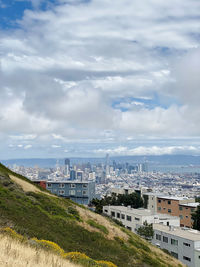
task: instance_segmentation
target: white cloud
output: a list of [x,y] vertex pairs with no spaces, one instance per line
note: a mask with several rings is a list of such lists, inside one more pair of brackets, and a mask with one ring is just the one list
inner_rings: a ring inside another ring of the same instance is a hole
[[113,149],[101,149],[95,150],[95,154],[96,153],[100,155],[103,155],[107,153],[108,153],[111,155],[128,155],[133,156],[146,155],[163,155],[184,154],[193,154],[191,155],[199,154],[200,152],[200,147],[188,146],[168,146],[160,147],[156,146],[148,147],[140,146],[135,148],[131,148],[120,146]]
[[32,148],[32,145],[25,145],[24,148],[26,150]]
[[[54,148],[55,145],[61,147],[66,143],[97,143],[107,143],[111,144],[123,141],[129,142],[138,138],[164,138],[172,140],[174,136],[178,138],[191,138],[200,134],[199,118],[200,114],[199,103],[199,71],[200,67],[199,38],[199,30],[200,24],[199,15],[200,1],[174,0],[164,1],[152,0],[137,1],[125,0],[117,0],[113,2],[109,0],[95,0],[87,2],[77,0],[71,1],[60,0],[58,5],[52,5],[45,11],[39,10],[40,4],[45,1],[31,1],[35,6],[35,10],[26,10],[23,17],[18,23],[19,28],[9,31],[5,29],[0,31],[0,53],[1,57],[0,74],[0,130],[3,136],[7,138],[7,145],[16,146],[20,141],[25,149],[29,140],[34,147]],[[116,154],[125,153],[122,145]]]

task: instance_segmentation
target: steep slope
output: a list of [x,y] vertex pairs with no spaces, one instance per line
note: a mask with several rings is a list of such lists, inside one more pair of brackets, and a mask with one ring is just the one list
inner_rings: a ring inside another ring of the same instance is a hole
[[120,267],[137,266],[182,266],[180,262],[156,248],[129,231],[116,225],[108,219],[94,213],[85,208],[74,203],[72,201],[56,197],[46,192],[41,190],[24,177],[14,173],[0,164],[0,227],[8,226],[14,229],[19,233],[29,238],[33,238],[49,240],[58,244],[65,252],[76,251],[84,253],[93,259],[110,261]]
[[24,244],[8,236],[7,236],[0,234],[0,246],[1,250],[0,257],[0,266],[2,267],[6,266],[13,267],[26,267],[30,266],[39,267],[49,266],[64,267],[81,267],[80,265],[76,265],[57,255],[43,249],[38,250],[38,249],[26,244]]

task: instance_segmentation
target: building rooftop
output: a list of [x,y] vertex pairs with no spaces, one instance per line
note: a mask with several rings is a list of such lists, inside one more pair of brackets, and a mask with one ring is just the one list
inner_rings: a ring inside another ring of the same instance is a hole
[[55,183],[53,184],[60,183],[67,184],[71,183],[69,184],[74,183],[82,183],[80,184],[87,183],[85,184],[90,183],[94,181],[87,181],[73,180],[66,180],[68,181],[64,180],[58,180],[60,181],[54,180],[31,180],[34,182],[41,182],[39,181],[43,182],[45,181],[47,183],[53,183],[51,184]]
[[189,229],[183,228],[185,229],[178,227],[171,227],[171,230],[169,226],[167,226],[160,224],[153,224],[153,228],[154,230],[158,230],[168,234],[183,238],[194,241],[200,241],[200,231],[198,231],[193,229],[187,228]]
[[166,196],[158,196],[158,198],[166,199],[175,200],[189,200],[189,199],[193,200],[193,199],[186,197],[172,196],[168,196],[164,195]]
[[199,206],[200,204],[200,203],[196,202],[191,202],[193,203],[180,204],[178,205],[189,207],[194,207],[195,208]]

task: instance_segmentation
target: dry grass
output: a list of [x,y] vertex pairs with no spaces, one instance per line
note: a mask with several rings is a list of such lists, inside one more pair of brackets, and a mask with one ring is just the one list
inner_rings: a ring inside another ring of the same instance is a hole
[[152,253],[156,254],[158,257],[162,258],[167,262],[175,267],[176,266],[180,266],[180,265],[184,267],[185,267],[187,266],[175,258],[167,254],[160,249],[152,245],[150,245],[150,250],[151,248]]
[[42,193],[50,196],[54,196],[55,198],[55,195],[47,193],[47,192],[42,191],[38,188],[32,184],[21,179],[16,177],[16,176],[11,175],[9,176],[11,180],[18,184],[18,185],[22,187],[23,191],[28,192]]
[[34,248],[29,245],[26,245],[22,243],[7,236],[1,235],[0,236],[0,266],[3,267],[5,266],[10,267],[65,267],[80,267],[80,265],[76,265],[50,252],[44,251],[46,250],[38,249]]
[[86,221],[87,221],[90,219],[94,220],[95,221],[99,224],[105,226],[108,231],[109,232],[107,236],[106,234],[106,238],[111,240],[115,238],[113,237],[119,237],[125,240],[128,240],[128,235],[125,233],[119,228],[113,224],[106,218],[98,214],[94,213],[89,210],[81,208],[77,206],[76,207],[76,208],[78,211],[83,221],[84,222],[80,222],[79,224],[86,229],[92,232],[99,232],[103,233],[101,231],[95,228],[90,226]]

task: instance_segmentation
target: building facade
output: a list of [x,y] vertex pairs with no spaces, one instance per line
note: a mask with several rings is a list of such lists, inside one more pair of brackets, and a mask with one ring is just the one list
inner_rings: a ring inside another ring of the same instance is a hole
[[180,226],[182,227],[186,227],[191,228],[193,223],[191,217],[192,213],[196,210],[196,208],[199,204],[200,203],[195,203],[195,199],[191,199],[183,197],[163,196],[158,196],[157,199],[157,212],[160,213],[165,214],[169,214],[173,216],[177,216],[180,217]]
[[61,197],[68,198],[77,203],[80,204],[88,205],[92,199],[96,197],[95,192],[95,182],[91,181],[78,181],[74,180],[76,181],[50,181],[44,182],[43,180],[41,185],[39,181],[35,182],[48,190],[52,193]]
[[130,230],[134,232],[136,232],[137,228],[141,226],[142,226],[145,221],[150,224],[153,223],[158,223],[166,225],[180,226],[180,220],[179,218],[164,214],[155,214],[151,211],[146,209],[134,209],[129,207],[119,206],[104,206],[103,209],[103,213],[109,216],[122,222],[125,227]]
[[179,227],[178,228],[174,227],[169,227],[164,225],[158,224],[154,224],[153,226],[154,232],[154,236],[152,240],[152,243],[158,247],[166,250],[173,256],[189,267],[199,267],[200,265],[200,232],[196,230],[190,229],[183,229]]

